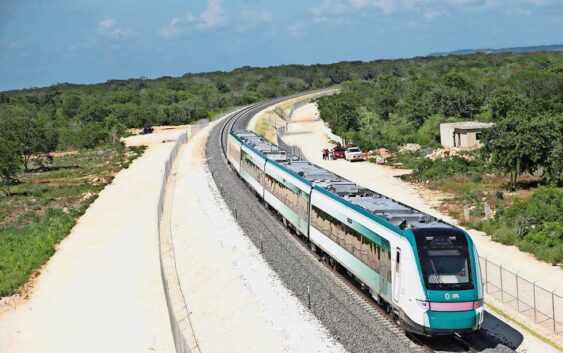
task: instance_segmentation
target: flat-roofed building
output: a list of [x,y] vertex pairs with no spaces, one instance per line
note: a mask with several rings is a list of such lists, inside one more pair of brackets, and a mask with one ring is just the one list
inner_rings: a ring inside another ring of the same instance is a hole
[[445,147],[454,147],[464,149],[473,149],[481,146],[481,138],[483,130],[491,127],[494,123],[472,122],[454,122],[452,123],[446,123],[440,124],[440,134],[441,144]]

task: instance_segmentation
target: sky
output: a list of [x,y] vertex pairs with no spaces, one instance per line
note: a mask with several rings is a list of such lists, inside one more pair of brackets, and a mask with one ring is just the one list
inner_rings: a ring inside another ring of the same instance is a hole
[[0,90],[47,86],[61,82],[84,83],[103,82],[110,79],[123,79],[144,77],[179,76],[189,72],[226,71],[243,66],[270,66],[284,64],[308,64],[421,56],[433,52],[472,48],[497,48],[549,44],[563,44],[563,0],[231,0],[0,0]]

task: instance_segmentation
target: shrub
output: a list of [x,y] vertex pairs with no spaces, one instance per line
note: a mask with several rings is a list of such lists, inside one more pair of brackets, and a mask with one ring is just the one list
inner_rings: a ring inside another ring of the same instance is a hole
[[521,250],[533,253],[537,258],[555,264],[563,264],[563,191],[553,187],[540,187],[529,200],[518,200],[509,207],[498,210],[494,220],[480,222],[478,228],[492,236],[496,240],[504,244],[517,245]]
[[475,179],[482,180],[482,174],[485,169],[485,162],[477,158],[471,159],[471,160],[458,156],[454,156],[450,158],[438,158],[434,160],[426,158],[420,159],[412,175],[420,179],[439,179],[445,177],[457,175],[469,175],[471,172]]

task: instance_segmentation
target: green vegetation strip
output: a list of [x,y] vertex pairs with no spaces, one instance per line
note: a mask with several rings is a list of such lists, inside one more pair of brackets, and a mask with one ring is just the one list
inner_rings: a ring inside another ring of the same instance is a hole
[[17,293],[33,274],[54,254],[57,244],[68,235],[78,219],[95,199],[97,195],[112,179],[114,174],[123,168],[127,168],[132,161],[143,153],[145,147],[137,147],[121,152],[103,150],[83,151],[60,157],[56,157],[49,168],[38,168],[20,176],[20,183],[12,187],[11,196],[0,196],[0,297],[9,296]]
[[503,317],[507,320],[516,324],[525,330],[545,343],[553,347],[558,350],[563,352],[563,347],[557,343],[545,337],[536,331],[520,321],[515,319],[506,313],[502,310],[486,302],[486,307],[497,314]]

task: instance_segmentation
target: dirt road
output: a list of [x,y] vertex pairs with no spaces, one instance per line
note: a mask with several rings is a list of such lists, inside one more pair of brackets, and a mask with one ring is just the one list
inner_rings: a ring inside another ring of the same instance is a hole
[[174,143],[161,142],[175,140],[180,132],[167,130],[165,135],[154,134],[134,137],[126,142],[136,144],[150,144],[148,150],[127,169],[121,171],[110,185],[105,188],[83,216],[49,262],[45,265],[29,300],[13,309],[0,314],[0,352],[20,353],[71,352],[174,352],[159,266],[156,218],[158,196],[163,174],[163,163]]

